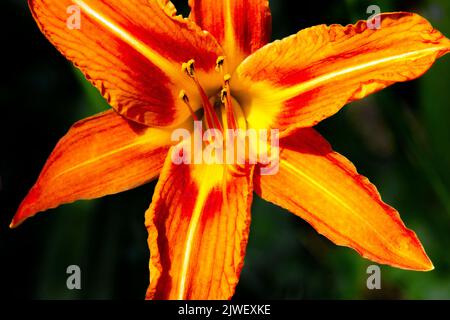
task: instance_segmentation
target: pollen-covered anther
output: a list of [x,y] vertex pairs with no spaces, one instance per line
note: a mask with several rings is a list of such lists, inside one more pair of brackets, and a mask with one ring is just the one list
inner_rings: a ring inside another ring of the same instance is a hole
[[223,105],[224,103],[224,106],[227,102],[228,90],[225,88],[221,90],[220,98]]
[[182,64],[182,69],[183,73],[185,73],[192,78],[196,77],[195,76],[195,61],[196,60],[192,59],[187,62]]
[[231,75],[230,74],[226,74],[224,77],[224,82],[225,86],[228,86],[230,82],[231,79]]
[[183,90],[181,90],[179,94],[179,99],[186,103],[189,103],[189,99],[186,92]]
[[229,126],[233,129],[237,129],[237,122],[234,116],[232,103],[231,94],[231,90],[230,85],[231,75],[227,73],[224,77],[224,79],[223,88],[220,95],[221,101],[225,106],[227,117],[227,122]]
[[179,98],[185,103],[189,110],[193,119],[196,121],[198,121],[198,119],[190,103],[189,97],[188,97],[187,93],[183,90],[181,90],[179,94]]
[[216,70],[217,72],[221,72],[223,71],[223,67],[225,62],[225,58],[224,56],[220,56],[217,58],[216,65]]

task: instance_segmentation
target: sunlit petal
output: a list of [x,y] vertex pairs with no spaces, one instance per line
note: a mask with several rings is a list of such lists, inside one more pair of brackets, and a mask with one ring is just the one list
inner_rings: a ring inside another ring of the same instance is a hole
[[169,155],[157,185],[151,206],[146,214],[146,224],[149,234],[149,246],[151,255],[150,266],[150,285],[147,292],[147,299],[230,299],[234,293],[243,264],[250,224],[250,206],[252,198],[252,170],[237,176],[221,165],[174,165]]
[[249,55],[266,44],[270,41],[272,22],[268,0],[232,0],[228,1],[206,0],[189,0],[192,10],[190,18],[194,20],[200,27],[212,33],[223,47],[229,64],[230,73],[234,70],[237,65]]
[[128,190],[141,185],[157,177],[162,167],[170,145],[170,132],[131,123],[113,111],[109,111],[76,123],[60,141],[48,159],[36,183],[21,204],[12,222],[13,227],[39,212],[81,199],[91,199]]
[[280,171],[277,175],[255,177],[255,190],[263,198],[287,209],[307,221],[320,233],[339,245],[351,247],[363,256],[376,262],[406,269],[425,271],[434,269],[415,233],[405,227],[397,211],[383,202],[376,188],[364,177],[358,174],[352,163],[342,156],[332,151],[328,143],[313,129],[300,129],[291,136],[280,141],[281,152]]
[[[194,106],[199,107],[200,98],[194,84],[181,71],[181,64],[191,59],[195,59],[198,76],[207,90],[217,87],[221,80],[214,71],[217,57],[223,54],[216,41],[210,34],[205,33],[191,21],[175,15],[175,10],[169,1],[125,0],[28,0],[34,17],[42,31],[53,44],[86,75],[87,79],[95,85],[113,108],[129,119],[150,126],[166,126],[179,124],[191,114],[178,98],[180,90],[186,90]],[[76,7],[79,11],[79,25],[76,24],[77,14]]]
[[365,97],[394,83],[415,79],[429,69],[437,58],[450,51],[450,41],[430,25],[428,21],[418,15],[409,13],[391,13],[381,15],[381,29],[369,29],[365,20],[345,27],[338,25],[327,26],[322,25],[306,29],[281,41],[275,42],[261,49],[244,61],[237,71],[240,79],[235,78],[235,87],[241,87],[240,97],[251,126],[260,128],[271,127],[279,129],[285,133],[298,127],[309,127],[336,113],[348,102]]

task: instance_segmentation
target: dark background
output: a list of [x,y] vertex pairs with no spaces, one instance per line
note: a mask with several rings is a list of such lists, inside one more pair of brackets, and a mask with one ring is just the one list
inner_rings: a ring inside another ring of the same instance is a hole
[[[155,183],[118,195],[87,202],[79,202],[40,214],[15,230],[9,230],[8,225],[20,202],[34,182],[47,157],[57,142],[76,121],[107,108],[103,100],[40,33],[31,16],[25,0],[1,0],[2,39],[0,141],[0,293],[4,298],[70,299],[143,298],[148,282],[148,253],[143,215],[149,204]],[[398,209],[407,225],[417,232],[437,269],[428,273],[410,272],[382,266],[382,291],[369,291],[366,287],[366,268],[372,264],[349,249],[335,246],[300,219],[261,200],[254,199],[253,222],[245,265],[235,298],[249,298],[398,299],[450,299],[450,128],[450,91],[449,87],[450,55],[437,62],[431,70],[419,80],[404,84],[399,84],[345,108],[337,115],[321,124],[319,129],[338,151],[351,159],[362,173],[370,178],[378,187],[384,200]],[[450,36],[450,0],[389,1],[301,1],[271,0],[274,25],[273,39],[280,39],[308,26],[324,23],[350,23],[367,18],[366,7],[377,3],[384,11],[404,10],[420,13],[445,35]],[[82,290],[69,291],[66,287],[66,267],[72,264],[80,265],[82,272]],[[182,13],[187,14],[186,1],[174,1]]]

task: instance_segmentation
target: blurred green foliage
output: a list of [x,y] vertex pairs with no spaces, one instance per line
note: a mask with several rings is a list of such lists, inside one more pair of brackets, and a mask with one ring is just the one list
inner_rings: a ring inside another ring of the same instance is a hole
[[[369,291],[366,287],[366,268],[372,264],[349,249],[336,246],[317,233],[304,221],[281,209],[256,198],[253,207],[253,220],[246,262],[235,298],[317,299],[450,299],[450,139],[450,91],[448,85],[450,70],[450,56],[439,61],[426,75],[416,81],[397,85],[347,107],[337,115],[323,122],[318,129],[332,144],[336,150],[351,159],[361,172],[377,185],[384,200],[399,210],[406,224],[417,232],[436,267],[434,271],[427,273],[410,272],[382,266],[382,291]],[[53,146],[75,121],[104,110],[107,106],[96,90],[51,47],[37,29],[23,1],[9,0],[1,4],[14,26],[8,35],[10,70],[0,96],[2,105],[1,132],[2,154],[0,165],[2,184],[1,194],[0,272],[2,292],[6,298],[72,299],[143,298],[148,282],[148,257],[144,213],[150,202],[155,182],[132,191],[98,200],[67,205],[40,215],[12,232],[6,228],[18,204],[34,181]],[[383,11],[413,11],[421,14],[446,35],[450,37],[450,2],[446,0],[400,1],[300,1],[272,0],[273,38],[280,39],[308,26],[324,23],[351,23],[367,17],[366,8],[377,3]],[[82,291],[66,290],[66,267],[71,264],[80,265],[82,272]],[[174,1],[185,15],[188,11],[185,1]]]

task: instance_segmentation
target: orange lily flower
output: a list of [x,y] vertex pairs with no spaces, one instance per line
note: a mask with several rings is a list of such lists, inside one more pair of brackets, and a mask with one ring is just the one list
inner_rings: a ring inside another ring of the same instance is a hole
[[[150,264],[150,283],[146,297],[150,299],[230,299],[233,295],[243,266],[251,219],[250,208],[253,193],[288,210],[309,222],[315,229],[336,244],[352,248],[364,257],[379,263],[405,269],[424,271],[432,270],[433,266],[415,233],[405,227],[397,211],[383,202],[375,187],[364,177],[359,175],[350,161],[333,151],[327,142],[312,127],[322,120],[335,114],[346,104],[380,90],[394,83],[415,79],[428,70],[437,58],[450,51],[450,41],[418,15],[410,13],[381,14],[380,29],[371,29],[365,21],[350,25],[314,26],[270,45],[271,14],[266,0],[190,0],[191,16],[183,19],[168,0],[28,0],[33,15],[43,33],[67,58],[73,62],[100,91],[114,109],[76,123],[55,147],[37,181],[21,204],[12,222],[12,228],[39,212],[81,199],[91,199],[128,190],[160,177],[144,222],[149,232]],[[261,165],[234,166],[217,164],[174,164],[170,155],[176,147],[170,136],[175,128],[190,128],[194,118],[202,118],[207,127],[256,128],[278,129],[280,133],[280,169],[277,175],[265,176],[260,173]],[[67,8],[74,5],[80,9],[80,28],[67,28]]]

